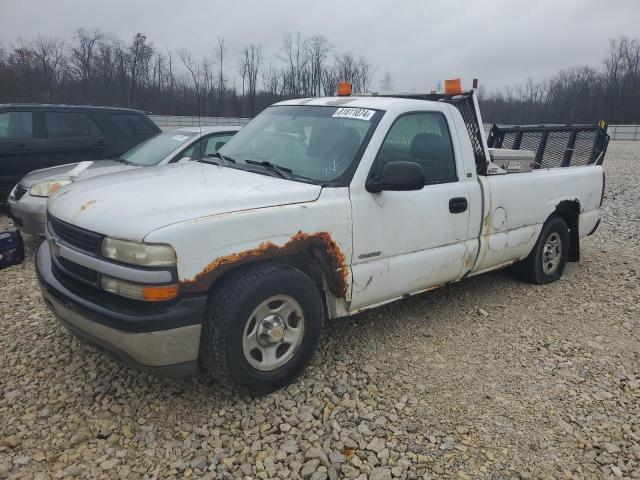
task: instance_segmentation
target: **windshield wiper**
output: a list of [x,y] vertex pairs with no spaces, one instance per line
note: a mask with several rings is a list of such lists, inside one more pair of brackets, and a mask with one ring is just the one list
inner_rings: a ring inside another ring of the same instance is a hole
[[114,158],[115,161],[128,165],[137,165],[124,159],[120,157],[118,157]]
[[[213,163],[220,166],[226,166],[231,163],[236,163],[235,159],[225,156],[218,152],[214,152],[216,153],[206,155],[206,158],[201,158],[203,159],[197,160],[207,163]],[[224,163],[217,162],[213,162],[207,160],[214,157],[219,158]]]
[[278,174],[281,178],[288,179],[292,179],[292,170],[286,167],[282,167],[274,164],[268,161],[243,160],[246,164],[262,166]]

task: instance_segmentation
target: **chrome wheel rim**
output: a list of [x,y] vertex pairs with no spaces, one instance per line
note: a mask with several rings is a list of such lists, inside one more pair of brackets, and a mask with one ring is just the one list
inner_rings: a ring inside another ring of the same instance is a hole
[[561,239],[558,233],[552,232],[548,237],[544,245],[542,254],[543,272],[547,275],[554,274],[558,269],[560,265],[562,256],[562,244]]
[[243,333],[243,352],[246,360],[252,367],[262,371],[269,371],[279,368],[290,360],[302,342],[304,330],[304,318],[303,311],[298,302],[289,296],[277,295],[267,299],[257,306],[246,321]]

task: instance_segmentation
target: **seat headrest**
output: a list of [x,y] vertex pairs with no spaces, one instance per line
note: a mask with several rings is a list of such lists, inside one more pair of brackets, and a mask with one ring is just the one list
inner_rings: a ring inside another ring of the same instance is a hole
[[320,127],[316,127],[312,133],[309,145],[309,155],[326,157],[332,154],[340,153],[349,155],[355,152],[360,144],[360,137],[356,129],[352,127],[345,127],[337,125],[328,125]]
[[446,152],[446,148],[440,135],[432,133],[422,133],[415,136],[410,146],[410,153],[412,157],[419,159],[436,159]]

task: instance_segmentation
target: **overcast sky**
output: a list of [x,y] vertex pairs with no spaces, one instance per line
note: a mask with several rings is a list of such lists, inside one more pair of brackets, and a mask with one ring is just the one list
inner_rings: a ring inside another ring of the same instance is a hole
[[428,0],[262,0],[98,0],[0,0],[0,43],[5,47],[14,45],[18,38],[30,39],[40,35],[71,39],[74,30],[80,27],[97,28],[128,40],[135,32],[144,32],[157,47],[176,49],[187,48],[197,57],[212,56],[217,36],[224,37],[228,50],[228,74],[236,73],[241,47],[252,43],[261,44],[267,58],[278,52],[284,33],[300,31],[304,36],[324,35],[337,51],[349,50],[366,56],[376,68],[375,88],[386,70],[391,72],[395,90],[431,90],[444,78],[461,77],[467,87],[475,76],[490,90],[525,82],[527,78],[544,79],[564,67],[583,65],[599,66],[607,50],[609,39],[621,36],[640,37],[640,0]]

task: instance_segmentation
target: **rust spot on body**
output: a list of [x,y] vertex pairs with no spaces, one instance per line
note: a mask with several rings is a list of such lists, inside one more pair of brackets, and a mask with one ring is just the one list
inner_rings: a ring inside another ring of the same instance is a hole
[[82,212],[88,209],[94,204],[96,203],[96,200],[91,200],[87,202],[80,207],[80,212]]
[[237,266],[258,261],[305,253],[315,260],[324,273],[329,290],[339,298],[347,297],[349,269],[345,262],[345,258],[338,245],[327,232],[318,232],[310,234],[299,231],[287,242],[281,246],[269,241],[263,242],[254,248],[217,258],[210,263],[200,272],[192,278],[180,282],[181,288],[185,291],[206,291],[220,275]]
[[91,200],[86,202],[78,209],[78,210],[71,221],[72,224],[75,224],[80,214],[89,209],[94,204],[98,201],[96,200]]

